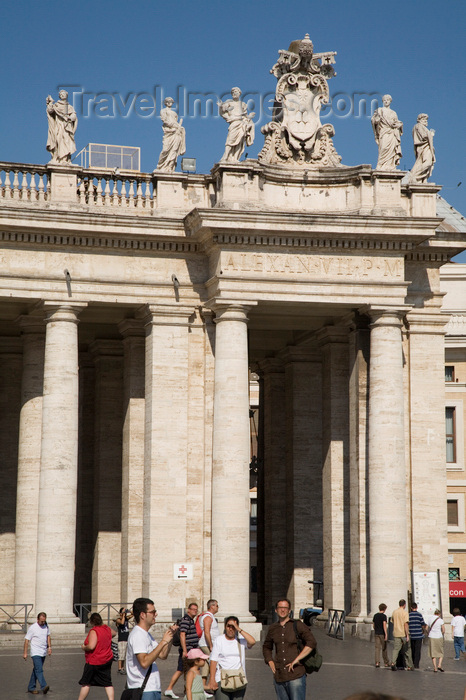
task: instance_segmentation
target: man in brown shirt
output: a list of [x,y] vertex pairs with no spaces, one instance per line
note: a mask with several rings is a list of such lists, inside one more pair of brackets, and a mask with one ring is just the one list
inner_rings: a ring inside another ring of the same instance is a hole
[[[263,646],[263,654],[265,662],[271,669],[274,676],[274,686],[278,700],[305,700],[306,690],[306,675],[305,668],[299,661],[308,655],[311,650],[316,647],[316,640],[307,626],[302,621],[296,620],[296,631],[303,645],[302,649],[299,653],[297,639],[294,629],[294,622],[290,618],[291,603],[287,598],[277,601],[276,612],[279,618],[278,622],[270,625]],[[275,655],[272,653],[275,646]]]

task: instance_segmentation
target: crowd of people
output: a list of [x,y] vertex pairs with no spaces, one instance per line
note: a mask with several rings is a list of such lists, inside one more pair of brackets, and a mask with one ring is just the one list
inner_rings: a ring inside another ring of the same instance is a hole
[[[384,665],[394,671],[400,668],[408,671],[412,671],[420,668],[421,653],[424,638],[428,639],[428,651],[433,667],[434,673],[443,672],[445,624],[442,618],[440,609],[435,609],[434,614],[425,619],[418,609],[417,602],[412,602],[408,613],[405,599],[400,599],[398,608],[393,611],[391,618],[393,625],[393,646],[391,662],[387,653],[388,632],[388,619],[385,613],[387,606],[383,603],[379,605],[379,612],[374,615],[373,620],[375,648],[375,666],[379,669],[382,657]],[[464,629],[466,625],[466,620],[461,614],[459,609],[455,607],[451,623],[456,662],[460,660],[460,654],[465,654],[464,637]]]
[[[174,689],[179,679],[184,676],[184,700],[241,700],[247,690],[246,653],[256,642],[253,636],[241,627],[239,619],[231,615],[225,618],[223,633],[217,622],[218,601],[209,599],[206,611],[199,613],[197,603],[191,603],[182,619],[165,631],[159,643],[149,632],[158,618],[154,603],[150,598],[137,598],[130,610],[122,607],[114,621],[116,629],[104,624],[100,613],[92,613],[89,620],[91,627],[81,648],[85,655],[85,665],[79,683],[81,687],[78,700],[85,700],[93,686],[103,687],[109,700],[115,700],[111,675],[112,663],[115,657],[111,642],[118,633],[118,672],[126,675],[126,688],[120,700],[130,700],[133,690],[142,689],[142,700],[162,700],[162,688],[157,661],[166,659],[173,644],[179,647],[177,667],[163,695],[175,700],[180,697]],[[427,636],[429,653],[434,672],[443,672],[445,624],[439,609],[425,620],[416,603],[412,602],[408,613],[405,600],[401,599],[391,616],[393,627],[393,649],[390,661],[387,648],[389,623],[386,613],[387,606],[382,603],[373,618],[375,649],[375,667],[382,665],[395,671],[401,668],[412,671],[420,667],[423,640]],[[306,700],[306,669],[302,662],[317,647],[315,638],[308,626],[299,620],[292,620],[290,600],[283,598],[276,603],[277,621],[269,626],[262,648],[264,661],[271,670],[277,700]],[[33,666],[27,692],[33,694],[47,694],[50,688],[45,679],[43,669],[46,656],[52,654],[51,637],[45,612],[39,612],[36,623],[30,626],[25,636],[23,656],[27,660],[29,644]],[[464,633],[466,620],[455,607],[451,624],[456,662],[465,654]],[[351,696],[348,700],[389,700],[386,695]]]

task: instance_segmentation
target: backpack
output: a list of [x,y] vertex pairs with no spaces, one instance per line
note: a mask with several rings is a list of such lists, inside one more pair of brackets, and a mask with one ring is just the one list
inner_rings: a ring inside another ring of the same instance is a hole
[[204,631],[200,624],[201,618],[205,615],[209,613],[205,612],[201,612],[197,617],[195,621],[196,632],[197,632],[199,638],[201,638],[203,634]]
[[179,618],[176,622],[176,625],[178,625],[178,629],[174,632],[172,640],[172,645],[176,647],[180,647],[181,646],[180,635],[179,625],[181,621]]

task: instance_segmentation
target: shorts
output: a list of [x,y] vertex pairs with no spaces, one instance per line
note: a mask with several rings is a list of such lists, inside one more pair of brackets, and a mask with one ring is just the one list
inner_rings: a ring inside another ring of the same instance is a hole
[[[200,672],[203,679],[207,678],[209,674],[209,660],[206,660],[203,667],[201,667]],[[210,656],[210,651],[208,647],[206,646],[200,646],[202,647],[198,647],[208,656]]]
[[126,659],[127,641],[119,641],[118,644],[118,659],[119,661],[123,661]]
[[112,659],[104,665],[92,665],[87,663],[85,664],[82,677],[78,683],[82,686],[112,687],[111,673]]

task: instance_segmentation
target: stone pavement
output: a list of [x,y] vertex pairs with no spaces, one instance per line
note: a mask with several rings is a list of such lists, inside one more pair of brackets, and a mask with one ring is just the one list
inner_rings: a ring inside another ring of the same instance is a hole
[[[421,670],[413,672],[392,672],[386,668],[375,669],[373,662],[373,645],[365,641],[350,638],[343,642],[328,638],[322,630],[316,629],[315,634],[325,662],[319,673],[308,677],[306,700],[342,700],[352,693],[369,689],[400,696],[406,700],[462,700],[466,682],[466,661],[454,662],[453,642],[446,642],[445,673],[433,673],[427,657],[427,646],[422,647]],[[44,667],[45,677],[51,688],[48,698],[52,700],[76,700],[79,693],[78,681],[81,675],[85,656],[78,648],[57,648]],[[0,700],[24,700],[31,697],[26,692],[32,665],[29,658],[26,663],[22,658],[21,641],[16,649],[0,648]],[[275,700],[271,674],[262,660],[261,646],[258,642],[255,647],[247,653],[247,674],[250,681],[245,700]],[[168,660],[159,664],[164,690],[176,666],[177,651],[172,650]],[[124,677],[117,674],[115,668],[113,675],[116,700],[120,698],[125,682]],[[89,695],[89,700],[103,700],[107,697],[103,689],[93,688]],[[183,698],[183,685],[181,679],[175,687],[175,692]]]

